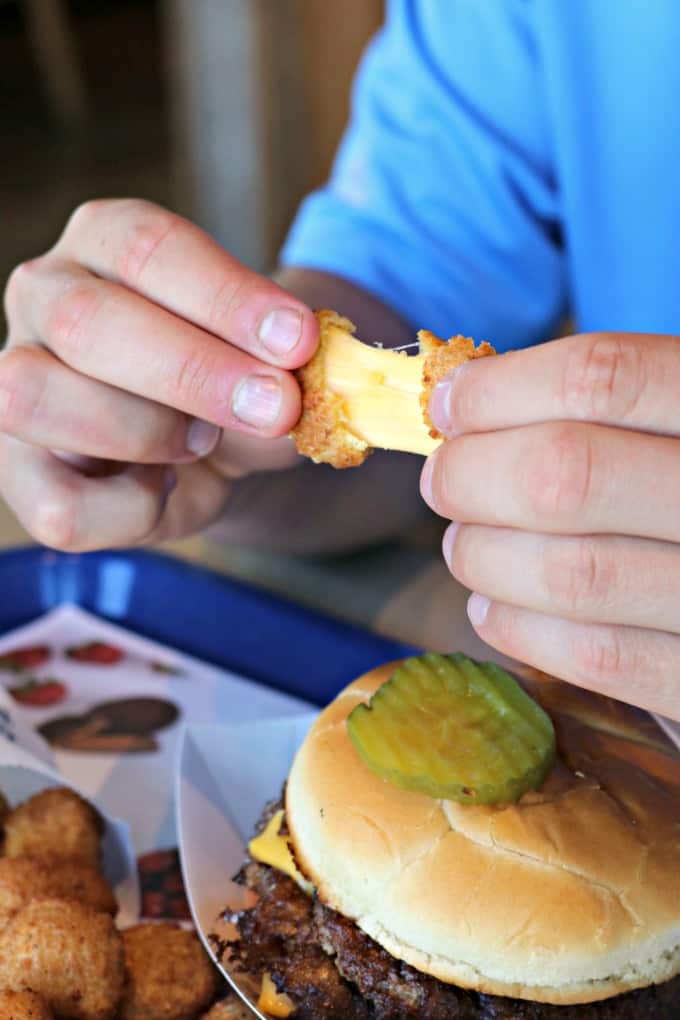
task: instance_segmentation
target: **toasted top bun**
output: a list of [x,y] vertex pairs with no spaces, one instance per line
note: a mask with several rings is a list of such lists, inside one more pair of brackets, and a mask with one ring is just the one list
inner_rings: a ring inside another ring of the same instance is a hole
[[354,682],[322,713],[296,757],[287,786],[286,813],[296,858],[326,904],[348,917],[392,955],[443,981],[489,993],[556,1004],[591,1002],[672,978],[680,971],[680,755],[649,715],[605,698],[578,691],[542,675],[523,670],[523,682],[551,714],[557,730],[559,761],[541,789],[508,806],[465,806],[402,790],[375,775],[357,755],[347,733],[346,718],[355,705],[368,699],[395,668],[389,663]]

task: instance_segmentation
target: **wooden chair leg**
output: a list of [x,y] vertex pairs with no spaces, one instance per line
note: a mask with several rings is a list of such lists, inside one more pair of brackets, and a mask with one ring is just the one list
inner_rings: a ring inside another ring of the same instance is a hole
[[83,120],[87,111],[87,92],[79,61],[73,32],[63,0],[24,0],[30,43],[37,61],[48,100],[56,117],[64,124],[72,124]]

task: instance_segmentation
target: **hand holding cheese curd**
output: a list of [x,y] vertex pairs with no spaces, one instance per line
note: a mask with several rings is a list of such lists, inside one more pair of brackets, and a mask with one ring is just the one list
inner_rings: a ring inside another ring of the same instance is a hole
[[88,201],[73,214],[57,244],[46,254],[18,267],[9,280],[5,298],[9,332],[7,347],[0,359],[0,493],[32,534],[45,544],[72,551],[127,544],[200,530],[219,516],[228,500],[231,480],[254,471],[289,466],[297,457],[286,435],[299,416],[300,396],[292,371],[312,356],[318,337],[316,321],[305,304],[277,285],[242,266],[198,228],[174,214],[141,200]]
[[[303,465],[288,434],[300,417],[301,397],[294,371],[313,357],[318,341],[318,323],[309,306],[341,307],[371,335],[402,344],[411,336],[400,317],[374,296],[340,276],[296,266],[280,270],[276,283],[247,269],[192,223],[147,202],[129,199],[88,202],[75,211],[58,243],[44,255],[15,269],[4,296],[10,336],[0,359],[0,493],[28,531],[45,545],[73,551],[146,543],[196,533],[219,521],[222,541],[300,553],[342,551],[399,533],[424,516],[417,488],[419,465],[415,459],[374,457],[360,480],[326,476],[324,499],[319,499],[319,471]],[[375,515],[375,493],[398,488],[401,497]],[[352,505],[354,513],[330,517],[326,508],[340,500]]]
[[599,333],[566,338],[527,350],[468,363],[451,373],[434,392],[429,409],[435,425],[449,438],[426,463],[421,482],[422,496],[435,511],[452,521],[444,540],[444,555],[453,575],[474,592],[468,606],[472,624],[485,641],[507,654],[574,683],[680,720],[680,514],[680,347],[677,336]]

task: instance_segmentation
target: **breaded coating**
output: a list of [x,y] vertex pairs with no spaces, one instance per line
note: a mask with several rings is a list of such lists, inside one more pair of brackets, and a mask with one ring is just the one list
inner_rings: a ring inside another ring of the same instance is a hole
[[70,789],[62,788],[52,788],[41,792],[14,809],[7,818],[5,825],[5,856],[10,858],[25,857],[42,858],[80,859],[98,867],[100,860],[100,845],[103,828],[102,820],[94,807]]
[[[302,394],[302,414],[292,433],[298,452],[318,463],[326,463],[339,469],[361,465],[378,442],[384,449],[404,450],[426,454],[437,447],[430,440],[442,438],[430,420],[428,406],[433,387],[448,372],[468,360],[495,354],[494,348],[485,342],[476,347],[473,340],[458,336],[444,342],[425,329],[419,332],[419,354],[411,357],[388,349],[369,348],[354,337],[355,327],[350,321],[329,310],[316,311],[321,340],[314,357],[296,372]],[[376,419],[381,428],[375,430]]]
[[328,463],[337,468],[355,467],[363,463],[372,451],[369,446],[350,431],[343,422],[343,400],[328,388],[325,375],[324,348],[328,341],[328,331],[331,325],[354,335],[355,327],[351,321],[330,310],[316,311],[320,332],[320,343],[314,357],[296,372],[302,394],[302,415],[292,433],[298,452],[316,461]]
[[0,858],[0,932],[16,913],[34,899],[62,899],[81,903],[97,911],[115,915],[117,911],[117,903],[110,887],[99,871],[90,865],[80,861],[71,861],[24,858]]
[[42,996],[60,1020],[114,1020],[124,985],[124,953],[122,939],[110,916],[72,902],[51,899],[32,901],[14,916],[0,936],[0,986],[14,991],[31,990]]
[[143,924],[123,932],[125,952],[126,981],[123,999],[119,1016],[121,1020],[195,1020],[209,1005],[218,993],[221,981],[219,973],[195,933],[170,924]]
[[30,991],[13,991],[5,990],[0,992],[0,1020],[53,1020],[53,1015],[47,1004],[41,997]]
[[429,403],[433,388],[440,381],[453,369],[470,360],[496,354],[495,349],[485,341],[476,346],[474,340],[459,335],[445,341],[426,330],[419,330],[418,335],[420,354],[426,355],[423,370],[423,387],[420,398],[424,419],[429,429],[429,434],[434,438],[442,438],[441,434],[434,427],[429,415]]
[[253,1014],[251,1010],[246,1006],[242,1002],[234,993],[230,998],[222,1000],[214,1005],[208,1012],[204,1014],[201,1020],[252,1020]]
[[[49,856],[35,862],[45,868],[45,898],[65,899],[83,904],[98,912],[109,914],[115,917],[118,911],[118,905],[113,890],[98,868],[81,860],[52,860]],[[24,860],[32,860],[28,858],[18,858],[14,863]]]

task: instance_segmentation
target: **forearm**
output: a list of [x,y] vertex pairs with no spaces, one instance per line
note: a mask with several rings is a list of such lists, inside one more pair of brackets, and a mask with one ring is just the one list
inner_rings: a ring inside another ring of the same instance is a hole
[[405,533],[428,518],[430,512],[420,498],[418,484],[421,458],[405,454],[376,452],[359,469],[338,471],[325,465],[315,465],[310,462],[289,470],[271,473],[253,474],[233,485],[223,517],[210,533],[218,540],[261,549],[298,555],[331,555],[360,549]]
[[[372,455],[360,469],[340,471],[306,462],[290,470],[252,475],[234,483],[221,520],[215,532],[222,540],[277,551],[300,554],[337,553],[376,543],[405,532],[424,519],[429,513],[420,499],[418,485],[421,459],[413,456],[379,452]],[[356,322],[360,336],[394,347],[411,339],[410,330],[397,315],[372,296],[345,280],[309,270],[289,269],[278,273],[277,280],[312,307],[332,307]]]

